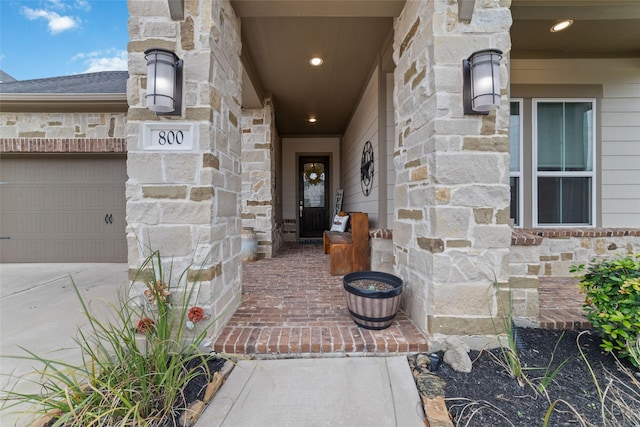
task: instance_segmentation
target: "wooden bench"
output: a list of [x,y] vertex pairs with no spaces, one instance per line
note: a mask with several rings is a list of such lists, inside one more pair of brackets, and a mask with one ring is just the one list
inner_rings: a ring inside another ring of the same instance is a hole
[[343,275],[351,272],[358,271],[369,270],[370,266],[369,241],[369,234],[368,213],[350,213],[351,232],[345,232],[325,231],[323,237],[324,253],[330,255],[330,275]]

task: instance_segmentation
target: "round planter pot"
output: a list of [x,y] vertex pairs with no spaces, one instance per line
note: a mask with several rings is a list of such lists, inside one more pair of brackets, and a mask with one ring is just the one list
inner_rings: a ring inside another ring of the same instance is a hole
[[242,227],[241,246],[241,251],[242,261],[247,261],[252,262],[257,260],[257,237],[253,227]]
[[[403,283],[402,279],[394,275],[382,272],[372,271],[361,271],[346,274],[343,279],[343,285],[345,292],[347,306],[354,321],[358,326],[368,329],[379,330],[389,327],[396,315],[400,305],[400,297],[403,287]],[[376,290],[362,289],[352,286],[351,283],[361,280],[373,281],[385,283],[392,286],[394,289],[384,290]]]

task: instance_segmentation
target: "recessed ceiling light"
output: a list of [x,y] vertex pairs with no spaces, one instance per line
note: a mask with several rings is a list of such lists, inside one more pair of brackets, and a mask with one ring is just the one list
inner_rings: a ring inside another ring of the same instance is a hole
[[310,59],[309,63],[313,66],[319,66],[323,63],[323,59],[319,57],[314,57]]
[[558,32],[566,29],[572,25],[573,24],[573,20],[572,20],[566,19],[568,20],[563,20],[556,23],[551,27],[550,31],[553,32]]
[[309,123],[315,123],[317,122],[317,118],[315,117],[311,117],[308,119]]

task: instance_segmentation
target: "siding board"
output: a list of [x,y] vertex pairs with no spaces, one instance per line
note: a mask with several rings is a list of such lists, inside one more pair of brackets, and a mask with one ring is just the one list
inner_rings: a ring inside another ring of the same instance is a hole
[[512,60],[510,66],[511,85],[602,85],[602,96],[597,123],[600,127],[600,142],[599,157],[596,162],[601,177],[596,196],[600,198],[600,220],[595,222],[604,227],[640,227],[640,72],[640,58],[625,58],[623,59],[532,59]]
[[635,184],[631,183],[624,185],[603,185],[602,188],[603,199],[633,199],[637,198],[640,193],[640,183]]

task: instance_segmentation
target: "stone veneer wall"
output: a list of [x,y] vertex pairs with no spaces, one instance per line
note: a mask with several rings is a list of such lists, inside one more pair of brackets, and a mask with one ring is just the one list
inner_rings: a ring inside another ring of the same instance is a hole
[[278,205],[276,172],[280,159],[279,140],[275,126],[274,110],[270,99],[265,101],[264,109],[243,109],[241,123],[242,133],[242,227],[253,227],[258,239],[258,258],[271,258],[278,250],[282,242],[282,223],[278,219]]
[[2,112],[0,116],[0,140],[10,139],[22,141],[35,139],[51,141],[59,141],[71,139],[87,140],[109,138],[124,138],[126,134],[126,113],[48,113]]
[[[494,278],[503,288],[508,284],[510,233],[509,225],[508,140],[509,108],[507,96],[511,17],[508,0],[476,2],[472,23],[458,22],[458,3],[445,0],[435,0],[428,2],[408,2],[395,23],[394,53],[396,146],[395,161],[397,176],[394,198],[395,214],[393,236],[396,271],[405,281],[404,305],[413,321],[435,343],[444,335],[462,335],[473,346],[483,346],[495,333],[492,317],[498,313],[499,306],[494,287]],[[462,60],[475,51],[496,47],[505,53],[501,68],[503,98],[501,108],[486,116],[467,116],[462,113]]]
[[[628,255],[640,254],[640,229],[591,229],[574,228],[570,229],[513,229],[510,250],[510,273],[509,286],[513,307],[513,318],[519,326],[538,327],[539,303],[538,286],[540,278],[553,276],[558,277],[573,277],[574,273],[569,272],[570,266]],[[371,269],[393,273],[393,249],[391,242],[393,231],[386,229],[370,230],[371,246]]]
[[512,255],[511,268],[512,275],[532,275],[552,277],[569,277],[575,275],[568,270],[572,265],[585,264],[627,255],[640,254],[640,229],[602,228],[582,228],[560,229],[553,229],[518,229],[514,230],[512,241],[512,250],[517,256]]
[[[181,271],[188,270],[187,281],[197,286],[197,301],[212,317],[219,319],[212,332],[216,336],[241,299],[241,229],[240,210],[242,177],[241,168],[240,102],[241,98],[240,23],[228,0],[191,0],[184,2],[184,19],[171,20],[167,1],[149,1],[129,0],[129,77],[127,91],[129,108],[127,120],[128,167],[127,198],[127,231],[130,275],[132,279],[151,249],[160,251],[166,268],[172,264],[174,280]],[[157,116],[145,108],[146,70],[144,51],[150,48],[172,49],[184,62],[183,104],[181,117]],[[143,150],[142,143],[143,122],[169,122],[176,121],[193,123],[197,131],[194,152],[156,152]],[[146,285],[139,283],[140,291]]]
[[31,113],[1,112],[0,117],[0,153],[126,153],[125,137],[126,133],[126,113]]
[[585,228],[557,229],[513,229],[510,262],[510,287],[512,292],[514,315],[520,325],[536,325],[539,310],[538,285],[540,278],[549,277],[571,277],[575,275],[569,271],[571,266],[609,259],[627,255],[640,254],[640,229],[601,229]]
[[296,241],[298,223],[297,222],[297,218],[291,218],[287,219],[283,219],[281,223],[283,241],[290,241],[288,242]]
[[393,243],[393,232],[389,229],[376,229],[370,231],[369,235],[370,239],[370,252],[371,270],[376,271],[381,271],[393,274],[394,272]]

